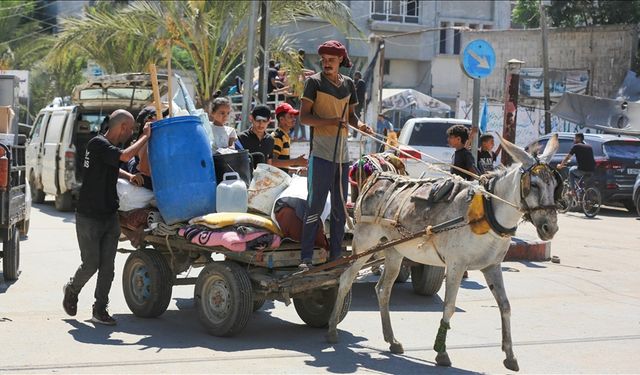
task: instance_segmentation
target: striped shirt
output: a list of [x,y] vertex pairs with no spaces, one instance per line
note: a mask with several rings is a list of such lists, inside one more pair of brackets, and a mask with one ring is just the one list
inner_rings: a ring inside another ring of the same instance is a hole
[[271,134],[274,139],[273,155],[274,159],[283,160],[290,160],[290,143],[291,143],[289,134],[285,131],[278,127],[275,131]]
[[[345,122],[348,120],[348,106],[358,103],[355,86],[351,78],[340,75],[341,80],[338,85],[330,81],[321,71],[307,78],[302,99],[313,103],[311,112],[318,117],[324,119],[338,118],[343,117]],[[335,163],[344,163],[349,162],[347,142],[348,131],[346,127],[341,128],[340,143],[337,148],[335,143],[338,132],[337,126],[312,127],[312,148],[311,152],[312,156],[321,158],[330,161],[334,160],[335,153]]]

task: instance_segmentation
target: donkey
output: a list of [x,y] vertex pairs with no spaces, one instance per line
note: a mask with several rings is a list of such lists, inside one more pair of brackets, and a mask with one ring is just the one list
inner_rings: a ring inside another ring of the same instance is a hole
[[[514,371],[520,370],[513,352],[510,323],[510,305],[506,295],[501,269],[501,263],[510,245],[510,239],[523,215],[535,225],[539,237],[544,240],[552,239],[558,229],[555,203],[561,194],[562,182],[561,176],[547,165],[559,145],[556,134],[548,143],[540,158],[531,156],[521,148],[501,138],[503,150],[509,153],[517,164],[486,176],[486,190],[512,205],[474,193],[471,187],[463,187],[447,202],[435,202],[423,199],[415,199],[419,188],[409,189],[410,198],[387,193],[401,185],[393,181],[407,177],[396,176],[373,175],[364,188],[356,204],[356,221],[352,246],[354,254],[362,253],[380,243],[401,238],[424,229],[462,216],[467,221],[437,233],[429,234],[384,250],[384,271],[376,286],[384,337],[392,353],[403,353],[403,345],[394,337],[389,314],[389,302],[393,284],[399,272],[404,257],[419,263],[446,267],[446,285],[443,315],[435,342],[436,362],[438,366],[452,366],[446,350],[446,336],[455,307],[456,297],[465,270],[481,270],[500,310],[502,326],[502,349],[506,354],[505,367]],[[329,323],[327,339],[331,344],[337,342],[338,311],[342,311],[344,299],[359,271],[371,256],[357,258],[341,276],[336,302]],[[369,221],[363,219],[364,213],[377,212],[388,219]],[[396,223],[388,218],[387,212],[395,213]],[[412,180],[430,185],[435,180]],[[477,217],[478,206],[485,216]]]

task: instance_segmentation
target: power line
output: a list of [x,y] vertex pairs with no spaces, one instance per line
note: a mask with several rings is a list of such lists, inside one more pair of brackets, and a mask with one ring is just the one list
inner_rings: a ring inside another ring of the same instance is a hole
[[56,25],[52,25],[50,26],[49,26],[39,30],[25,35],[11,40],[0,42],[0,45],[5,44],[9,44],[22,39],[30,37],[30,36],[38,34],[43,32],[54,27],[56,27]]

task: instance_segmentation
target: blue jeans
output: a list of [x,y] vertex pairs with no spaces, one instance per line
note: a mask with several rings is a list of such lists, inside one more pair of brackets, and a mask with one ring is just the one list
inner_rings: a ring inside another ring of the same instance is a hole
[[[330,235],[330,259],[338,258],[341,254],[346,220],[344,205],[347,199],[348,187],[348,177],[349,163],[343,163],[341,175],[339,164],[317,157],[309,158],[308,172],[308,190],[307,205],[303,225],[301,247],[301,257],[303,261],[311,260],[313,256],[313,249],[317,231],[321,222],[321,216],[329,191],[331,194]],[[342,184],[342,198],[339,190]]]
[[578,169],[578,166],[571,166],[569,170],[568,178],[569,180],[569,184],[572,190],[576,191],[576,186],[575,184],[576,180],[580,178],[589,173]]

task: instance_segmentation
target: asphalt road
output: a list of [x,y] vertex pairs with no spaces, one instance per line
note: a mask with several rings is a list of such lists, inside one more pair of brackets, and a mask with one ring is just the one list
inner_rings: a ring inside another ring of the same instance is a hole
[[[441,316],[443,290],[436,296],[430,298],[413,295],[410,283],[396,285],[391,302],[391,316],[396,336],[404,345],[405,355],[391,355],[383,339],[373,284],[375,277],[369,276],[354,286],[351,310],[340,326],[340,343],[332,347],[324,341],[324,331],[305,327],[292,306],[268,302],[261,311],[254,313],[246,329],[234,338],[219,338],[207,335],[198,321],[193,302],[193,286],[175,286],[169,310],[158,319],[143,319],[133,316],[127,307],[122,293],[121,272],[127,255],[118,255],[110,310],[119,321],[116,327],[96,326],[89,321],[95,277],[81,293],[77,318],[67,317],[61,307],[62,287],[79,264],[73,214],[56,212],[51,201],[43,205],[34,205],[30,236],[22,242],[22,274],[17,282],[9,284],[0,280],[0,373],[327,373],[377,373],[408,374],[429,372],[459,374],[480,372],[497,373],[510,372],[502,366],[500,319],[496,304],[479,272],[472,271],[460,290],[447,345],[453,368],[435,367],[432,347]],[[640,273],[640,220],[625,211],[606,208],[596,219],[590,220],[579,214],[559,215],[560,230],[552,244],[552,254],[560,257],[561,263],[507,262],[503,267],[506,285],[512,308],[512,327],[515,350],[522,373],[640,373]],[[535,232],[531,224],[522,224],[517,235],[533,237]]]

